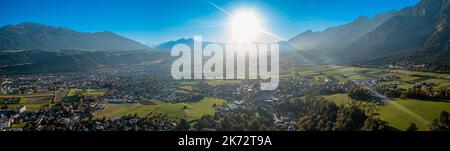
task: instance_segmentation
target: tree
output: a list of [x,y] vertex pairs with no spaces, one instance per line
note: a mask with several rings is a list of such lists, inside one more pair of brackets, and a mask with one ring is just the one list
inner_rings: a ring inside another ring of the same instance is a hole
[[372,101],[374,96],[373,95],[371,91],[369,89],[357,86],[353,86],[355,87],[350,88],[348,95],[351,98],[356,100],[365,101]]
[[388,129],[386,129],[387,127],[387,123],[384,121],[383,121],[377,117],[370,117],[365,120],[363,128],[360,130],[365,131],[383,131]]
[[250,123],[249,128],[248,126],[248,130],[252,131],[256,131],[260,130],[260,125],[261,125],[258,119],[254,118]]
[[450,129],[450,117],[448,112],[446,111],[442,111],[438,119],[434,119],[431,125],[431,130],[436,131],[449,131]]
[[180,119],[180,121],[178,125],[177,126],[177,130],[182,131],[186,131],[190,129],[191,127],[187,121],[186,119]]
[[343,106],[345,107],[339,109],[337,113],[336,123],[333,129],[335,130],[342,131],[359,130],[364,126],[366,118],[365,112],[355,106]]
[[225,113],[222,120],[221,124],[218,130],[223,131],[231,131],[233,130],[232,126],[233,128],[233,124],[230,118],[228,113]]
[[408,126],[407,131],[417,131],[418,129],[415,123],[411,123],[409,127]]
[[197,130],[201,130],[206,128],[210,128],[210,125],[208,121],[205,117],[202,117],[201,119],[197,121]]

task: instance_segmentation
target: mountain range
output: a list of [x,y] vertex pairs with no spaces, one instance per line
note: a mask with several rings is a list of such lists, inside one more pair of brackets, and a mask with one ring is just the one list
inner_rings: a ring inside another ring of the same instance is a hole
[[329,28],[320,32],[307,31],[296,36],[289,40],[295,47],[297,51],[306,51],[317,55],[335,59],[339,62],[350,63],[398,62],[407,61],[416,63],[439,64],[443,64],[450,65],[450,51],[449,47],[450,41],[449,9],[450,5],[450,0],[423,0],[413,7],[408,7],[398,11],[393,11],[377,15],[371,19],[363,16],[348,24],[336,27]]
[[147,49],[150,48],[138,42],[129,39],[108,31],[91,33],[83,32],[79,32],[60,27],[54,27],[46,25],[27,22],[15,25],[8,25],[0,28],[0,50],[18,50],[35,49],[58,50],[68,49],[85,50],[128,50]]
[[15,52],[0,52],[0,74],[11,74],[34,73],[63,72],[95,69],[102,66],[106,67],[111,66],[123,65],[146,64],[156,62],[164,62],[170,59],[166,53],[145,50],[123,51],[91,51],[69,50],[63,50],[51,51],[45,50],[34,49],[30,50],[27,50]]

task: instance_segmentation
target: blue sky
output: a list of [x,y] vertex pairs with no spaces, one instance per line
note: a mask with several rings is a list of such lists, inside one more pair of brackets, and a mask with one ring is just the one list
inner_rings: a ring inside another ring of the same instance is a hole
[[309,29],[316,31],[349,22],[362,15],[371,17],[376,14],[392,10],[398,10],[404,7],[416,4],[420,0],[244,0],[137,0],[0,0],[0,26],[25,22],[32,22],[65,27],[79,31],[87,32],[106,31],[111,31],[146,44],[156,44],[165,41],[191,37],[195,35],[203,35],[205,40],[216,41],[222,41],[225,33],[230,16],[210,4],[209,1],[232,13],[242,9],[254,9],[263,20],[265,29],[283,38],[287,39],[299,33]]

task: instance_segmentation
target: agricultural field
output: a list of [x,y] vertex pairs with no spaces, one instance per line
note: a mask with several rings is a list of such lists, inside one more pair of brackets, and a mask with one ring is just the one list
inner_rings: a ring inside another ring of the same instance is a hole
[[206,97],[202,100],[198,102],[188,103],[173,103],[175,104],[167,103],[161,103],[160,101],[154,105],[130,104],[109,104],[102,110],[96,112],[95,115],[96,118],[103,118],[103,116],[107,118],[111,118],[123,115],[134,114],[136,113],[139,116],[144,116],[151,112],[156,113],[161,113],[166,114],[171,117],[178,118],[184,118],[188,120],[192,120],[197,119],[204,115],[214,115],[215,111],[213,105],[215,104],[219,106],[224,104],[226,101],[222,99],[219,99]]
[[33,98],[21,98],[21,99],[18,104],[7,104],[7,107],[11,109],[16,108],[20,106],[26,106],[27,110],[35,110],[39,109],[43,107],[47,107],[52,105],[51,101],[52,97],[37,97]]
[[450,88],[450,74],[431,73],[410,71],[396,70],[383,69],[367,68],[353,67],[330,65],[325,65],[323,66],[312,67],[310,66],[303,66],[293,69],[289,69],[288,71],[284,71],[280,77],[285,78],[295,76],[313,79],[313,84],[329,84],[328,80],[333,79],[331,81],[339,84],[343,84],[350,80],[354,80],[375,79],[387,77],[396,77],[400,79],[392,81],[382,83],[390,85],[388,84],[398,83],[400,88],[406,89],[411,88],[415,85],[427,82],[433,84],[433,90],[437,91],[446,88]]
[[89,90],[85,90],[83,93],[82,91],[82,95],[93,96],[101,96],[105,94],[106,92],[105,90],[101,90],[87,89]]
[[321,96],[324,98],[329,101],[333,102],[338,105],[344,105],[349,103],[353,101],[352,100],[347,94],[333,94],[335,95]]
[[67,97],[75,96],[79,94],[83,95],[92,96],[101,96],[105,94],[107,92],[104,90],[99,90],[89,89],[85,90],[79,89],[69,89],[69,91],[66,96]]
[[24,127],[29,123],[31,122],[23,122],[21,123],[13,124],[12,123],[11,128],[22,128]]
[[9,109],[13,109],[18,107],[21,106],[26,106],[27,110],[35,110],[39,109],[43,107],[51,106],[52,104],[52,100],[54,96],[54,94],[52,93],[35,93],[33,94],[18,94],[4,95],[0,95],[0,102],[3,103],[3,100],[9,98],[20,98],[20,99],[19,103],[15,104],[6,104],[6,105]]
[[[439,116],[442,111],[450,111],[450,103],[446,102],[439,102],[427,101],[411,99],[395,99],[388,101],[383,105],[376,105],[376,110],[375,112],[379,115],[381,119],[388,122],[390,126],[394,127],[401,130],[405,130],[409,127],[411,123],[415,123],[420,130],[427,130],[430,122]],[[321,96],[329,101],[336,103],[338,105],[344,105],[349,103],[353,101],[347,94],[333,94],[335,95]]]
[[66,100],[71,101],[77,100],[76,96],[79,95],[88,96],[92,96],[96,97],[104,95],[107,91],[105,90],[97,90],[89,89],[85,90],[79,89],[69,89],[66,96],[65,95]]
[[[366,68],[346,67],[334,66],[332,67],[319,67],[311,71],[300,71],[304,73],[308,72],[309,75],[314,75],[316,77],[330,77],[337,83],[343,84],[347,81],[357,79],[372,79],[388,77],[396,77],[399,79],[381,83],[383,84],[388,85],[397,84],[399,88],[406,89],[412,88],[416,85],[423,83],[433,84],[433,90],[436,91],[442,90],[446,88],[450,88],[450,74],[445,74],[433,73],[396,70],[389,70]],[[410,99],[394,99],[387,102],[383,105],[376,105],[376,111],[380,116],[380,118],[388,122],[392,126],[401,130],[405,130],[409,127],[411,123],[415,123],[420,130],[427,130],[428,127],[431,121],[439,116],[441,111],[450,111],[450,102],[438,102]],[[322,96],[322,97],[339,105],[344,105],[353,101],[347,94],[333,94],[335,95]],[[316,81],[314,84],[318,84]]]
[[82,91],[81,89],[69,89],[69,91],[66,97],[70,97],[75,96],[79,93],[83,92]]
[[439,116],[441,112],[446,110],[450,112],[450,103],[446,102],[438,102],[426,101],[410,99],[393,99],[395,100],[388,101],[382,106],[377,106],[378,113],[380,114],[380,118],[388,122],[392,126],[399,129],[404,130],[409,127],[412,122],[414,122],[420,130],[426,130],[431,121]]
[[49,97],[55,95],[52,93],[34,93],[32,94],[8,94],[4,95],[2,94],[1,93],[0,98],[27,98],[42,97]]
[[228,84],[240,84],[240,80],[206,80],[205,82],[209,85],[216,86]]

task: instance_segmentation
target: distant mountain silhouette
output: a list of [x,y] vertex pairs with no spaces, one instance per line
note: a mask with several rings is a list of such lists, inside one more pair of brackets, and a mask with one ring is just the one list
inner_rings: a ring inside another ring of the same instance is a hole
[[126,38],[108,31],[91,33],[74,31],[66,28],[56,27],[40,24],[27,22],[16,25],[8,25],[0,28],[0,50],[12,50],[35,49],[57,50],[66,49],[91,50],[125,50],[148,49],[148,47],[138,42]]
[[139,64],[156,61],[165,61],[170,58],[168,54],[164,53],[145,50],[125,51],[91,51],[69,50],[65,50],[51,51],[34,49],[30,50],[11,52],[0,52],[0,74],[30,73],[62,72],[71,71],[77,71],[91,69],[95,69],[99,66],[130,65],[135,64]]
[[[153,50],[158,51],[169,52],[171,51],[173,46],[177,44],[187,44],[193,50],[194,40],[193,38],[183,38],[174,41],[170,41],[162,43],[154,47],[153,46]],[[202,45],[203,45],[204,48],[207,44],[215,44],[222,45],[222,46],[226,43],[213,42],[207,41],[203,41]]]
[[[194,40],[191,38],[184,38],[173,41],[170,41],[162,43],[153,47],[153,50],[157,51],[170,52],[173,46],[177,44],[187,44],[192,50],[193,48]],[[288,42],[284,41],[279,41],[278,43],[280,47],[280,51],[290,51],[293,49]],[[217,44],[221,46],[225,49],[225,47],[226,43],[217,42],[203,41],[203,47],[204,47],[208,44]]]
[[313,32],[309,30],[298,35],[290,39],[289,42],[294,43],[297,49],[303,51],[314,51],[314,53],[324,54],[340,49],[345,48],[353,42],[357,40],[364,35],[375,29],[378,26],[386,20],[393,16],[395,12],[392,11],[378,15],[371,19],[364,16],[361,16],[352,22],[347,24],[335,27],[327,28],[326,30],[318,32]]
[[161,51],[170,52],[173,46],[177,44],[186,44],[192,47],[193,45],[194,40],[192,38],[188,38],[188,39],[183,38],[181,39],[177,39],[179,40],[165,42],[155,46],[155,47],[152,48],[157,51]]

